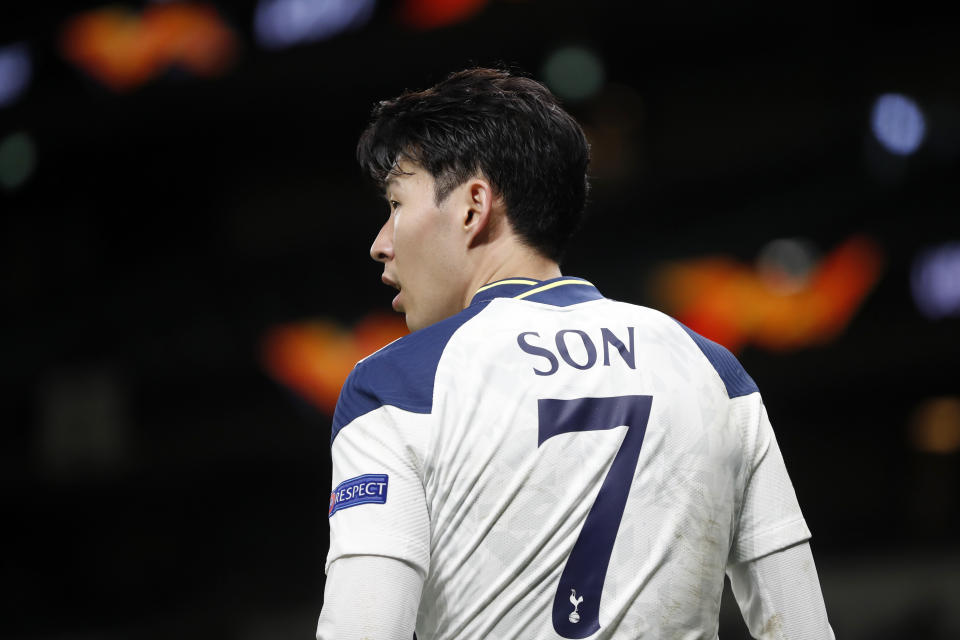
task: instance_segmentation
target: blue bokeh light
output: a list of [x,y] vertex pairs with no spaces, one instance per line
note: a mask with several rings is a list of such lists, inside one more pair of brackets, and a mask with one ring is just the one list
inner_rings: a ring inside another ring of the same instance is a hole
[[265,48],[272,49],[284,48],[300,43],[317,41],[327,39],[349,29],[359,28],[368,22],[372,16],[376,4],[375,0],[260,0],[255,10],[254,27],[258,43]]
[[921,313],[932,319],[960,315],[960,242],[955,241],[943,244],[923,252],[914,259],[911,275],[911,286],[914,300]]
[[0,107],[4,107],[16,101],[24,91],[29,83],[32,71],[31,59],[27,46],[23,44],[15,44],[0,48]]
[[926,122],[922,111],[914,100],[901,94],[883,94],[875,101],[871,116],[871,124],[873,132],[878,141],[890,152],[899,155],[908,155],[914,153],[923,142],[926,131]]

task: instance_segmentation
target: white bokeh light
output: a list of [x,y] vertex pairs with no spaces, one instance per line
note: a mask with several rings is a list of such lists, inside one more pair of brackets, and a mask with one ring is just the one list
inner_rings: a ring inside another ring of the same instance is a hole
[[543,78],[548,87],[561,98],[573,101],[582,100],[594,96],[602,87],[605,80],[605,71],[602,59],[592,50],[578,46],[569,46],[557,50],[550,54],[543,67]]
[[35,170],[37,158],[36,146],[31,136],[26,132],[21,131],[9,135],[0,140],[0,189],[11,191],[18,189],[28,180]]
[[781,295],[788,295],[798,292],[807,286],[809,279],[817,264],[817,252],[812,242],[801,238],[779,238],[771,241],[764,246],[759,253],[756,264],[759,275],[768,288]]

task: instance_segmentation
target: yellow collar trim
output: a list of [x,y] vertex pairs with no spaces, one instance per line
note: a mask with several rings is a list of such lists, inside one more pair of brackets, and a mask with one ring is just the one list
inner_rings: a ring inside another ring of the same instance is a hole
[[538,287],[515,296],[514,299],[522,299],[535,294],[557,287],[567,285],[582,285],[593,286],[592,283],[582,280],[562,280]]
[[515,284],[520,284],[533,285],[537,284],[537,281],[524,279],[506,279],[485,285],[477,290],[474,295],[500,285]]

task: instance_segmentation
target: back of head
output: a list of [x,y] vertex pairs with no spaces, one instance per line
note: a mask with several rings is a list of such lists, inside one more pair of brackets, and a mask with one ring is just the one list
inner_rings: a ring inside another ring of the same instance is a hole
[[510,226],[522,241],[549,258],[559,261],[570,239],[582,221],[589,186],[586,174],[590,150],[582,129],[541,83],[502,70],[478,68],[456,72],[431,88],[418,92],[408,91],[394,99],[381,102],[373,109],[373,119],[358,142],[357,157],[362,167],[380,186],[398,170],[397,161],[404,158],[428,171],[435,178],[437,203],[470,177],[481,174],[490,181],[504,201]]

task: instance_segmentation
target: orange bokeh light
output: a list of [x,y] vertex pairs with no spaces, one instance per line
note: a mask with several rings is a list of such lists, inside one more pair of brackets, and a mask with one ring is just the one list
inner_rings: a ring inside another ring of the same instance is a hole
[[466,20],[477,14],[488,4],[490,0],[406,0],[398,9],[400,20],[407,25],[420,29],[434,29],[449,26]]
[[279,326],[269,331],[263,341],[261,354],[264,365],[271,377],[298,393],[320,409],[332,415],[342,386],[356,362],[409,332],[401,315],[372,314],[349,330],[329,321],[312,321]]
[[120,7],[107,7],[82,14],[70,20],[62,31],[61,48],[66,58],[114,91],[127,91],[145,83],[171,66],[178,65],[197,75],[207,76],[223,73],[232,61],[237,47],[236,37],[212,7],[182,3],[166,3],[146,7],[141,14]]
[[655,295],[666,311],[698,333],[736,352],[749,343],[774,351],[790,350],[827,342],[842,332],[879,278],[883,262],[881,249],[867,237],[853,237],[836,248],[817,265],[806,285],[788,294],[775,291],[752,267],[727,258],[705,258],[664,266],[656,273],[653,280]]
[[960,399],[954,395],[927,399],[913,413],[909,427],[909,432],[912,443],[917,450],[927,453],[942,454],[953,454],[960,451]]

